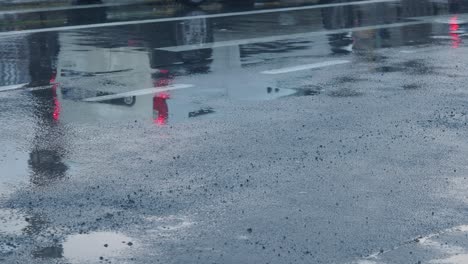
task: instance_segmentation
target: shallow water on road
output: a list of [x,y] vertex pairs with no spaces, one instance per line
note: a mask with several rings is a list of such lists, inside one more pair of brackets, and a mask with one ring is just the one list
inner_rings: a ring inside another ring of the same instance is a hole
[[126,251],[131,251],[133,247],[137,246],[134,240],[122,234],[110,232],[95,232],[97,233],[71,235],[66,238],[63,244],[63,256],[73,263],[95,263],[104,262],[120,255],[124,255]]
[[[365,2],[312,1],[276,1],[238,8],[217,3],[195,8],[172,5],[134,4],[123,7],[76,8],[65,11],[24,12],[2,18],[0,37],[0,124],[0,212],[0,260],[24,262],[118,263],[136,257],[140,263],[154,263],[154,258],[177,263],[265,262],[282,263],[293,259],[303,263],[329,263],[331,257],[339,264],[383,249],[382,260],[399,250],[389,250],[410,238],[466,222],[464,216],[465,192],[463,138],[466,123],[465,97],[468,12],[468,1],[413,0]],[[434,263],[464,263],[466,251],[460,250],[458,255],[436,255],[426,258]],[[217,14],[247,10],[253,11],[246,14]],[[263,12],[270,7],[293,8]],[[359,263],[380,263],[369,258]],[[18,30],[31,30],[21,35]]]

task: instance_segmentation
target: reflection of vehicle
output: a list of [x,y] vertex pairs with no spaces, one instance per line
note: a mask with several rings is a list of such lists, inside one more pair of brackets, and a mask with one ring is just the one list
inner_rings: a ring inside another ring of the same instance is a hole
[[[244,73],[242,53],[240,46],[221,47],[216,49],[206,48],[189,49],[178,52],[169,52],[165,47],[184,46],[202,46],[215,40],[214,34],[223,34],[214,30],[218,25],[214,25],[212,21],[202,16],[206,14],[202,9],[181,7],[173,10],[176,16],[190,16],[190,18],[172,23],[146,23],[101,29],[97,28],[86,32],[65,31],[58,33],[60,48],[57,57],[56,67],[58,88],[57,97],[62,104],[61,111],[61,120],[90,121],[106,119],[132,120],[151,118],[155,124],[161,125],[189,118],[202,118],[217,112],[212,103],[222,98],[233,100],[268,100],[294,94],[294,89],[277,89],[274,81],[270,81],[267,77],[259,79],[258,75],[247,74],[249,79],[255,79],[256,83],[247,81],[239,87],[238,76]],[[113,16],[112,9],[104,7],[92,10],[82,9],[76,10],[67,18],[75,24],[90,23],[88,17],[93,17],[97,23],[108,22]],[[279,15],[278,19],[287,20],[288,27],[294,27],[298,21]],[[284,51],[289,50],[287,43],[277,43]],[[80,16],[81,11],[88,13],[94,11],[94,16]],[[212,74],[222,77],[213,81]],[[224,23],[231,23],[228,18]],[[266,49],[260,45],[259,50]]]

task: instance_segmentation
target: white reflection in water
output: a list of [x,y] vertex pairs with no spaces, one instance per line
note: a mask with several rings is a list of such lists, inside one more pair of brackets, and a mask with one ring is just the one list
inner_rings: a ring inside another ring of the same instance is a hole
[[126,253],[132,248],[135,247],[135,242],[130,238],[122,234],[110,232],[95,232],[97,233],[70,235],[63,244],[64,250],[64,257],[71,261],[73,263],[96,263],[104,259],[121,256]]
[[461,254],[446,258],[448,259],[433,260],[429,263],[440,264],[464,264],[468,263],[468,254]]
[[16,210],[2,209],[0,209],[0,234],[19,234],[26,228],[28,224],[24,215],[20,213]]

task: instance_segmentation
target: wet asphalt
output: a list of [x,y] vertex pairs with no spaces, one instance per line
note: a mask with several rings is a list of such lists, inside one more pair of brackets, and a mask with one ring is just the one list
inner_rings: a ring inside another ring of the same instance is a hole
[[468,263],[468,147],[467,140],[468,0],[397,0],[339,1],[296,0],[292,1],[261,1],[245,5],[212,1],[197,8],[161,1],[89,1],[85,3],[6,1],[0,8],[0,263],[326,263],[349,264]]

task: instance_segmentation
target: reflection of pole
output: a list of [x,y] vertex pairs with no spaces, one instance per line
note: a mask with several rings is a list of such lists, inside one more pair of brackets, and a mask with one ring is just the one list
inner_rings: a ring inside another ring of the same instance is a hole
[[61,105],[59,100],[58,99],[57,94],[57,90],[59,85],[60,84],[56,83],[56,72],[52,77],[50,81],[50,84],[52,84],[51,91],[52,89],[53,103],[54,107],[52,116],[54,121],[59,121],[60,117],[61,109]]
[[53,84],[51,88],[46,89],[32,90],[31,95],[34,105],[32,110],[37,121],[37,127],[28,163],[32,172],[31,177],[31,183],[38,185],[45,185],[54,180],[63,178],[68,168],[62,160],[65,153],[63,138],[63,130],[59,122],[61,107],[57,95],[58,84],[55,81],[56,74],[55,69],[56,60],[59,50],[57,33],[41,33],[39,34],[33,34],[28,37],[30,54],[29,69],[31,81],[29,85],[33,87],[42,86],[47,86]]
[[[45,94],[40,95],[44,101],[48,101],[50,105],[45,107],[42,107],[36,110],[43,111],[39,117],[41,117],[40,124],[41,128],[37,130],[38,132],[35,137],[33,149],[30,154],[29,164],[33,173],[32,177],[32,181],[34,184],[41,185],[47,184],[50,180],[63,178],[68,168],[62,161],[64,150],[61,144],[60,136],[62,135],[59,122],[61,107],[57,97],[57,92],[58,84],[54,83],[55,77],[53,77],[50,82],[55,84],[51,87],[50,91],[42,90]],[[49,95],[52,100],[48,99]],[[37,103],[41,104],[44,102],[39,102]]]

